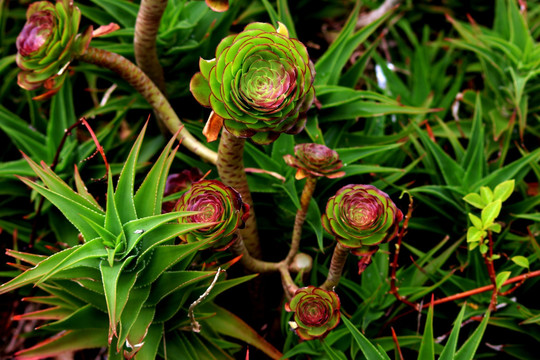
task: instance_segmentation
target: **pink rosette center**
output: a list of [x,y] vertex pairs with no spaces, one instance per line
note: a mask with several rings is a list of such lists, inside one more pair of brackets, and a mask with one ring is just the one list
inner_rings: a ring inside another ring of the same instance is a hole
[[312,299],[303,302],[300,304],[297,312],[299,319],[306,325],[312,327],[317,327],[326,324],[330,316],[330,310],[328,306],[322,301],[318,299]]
[[30,17],[23,28],[16,41],[16,46],[18,51],[21,56],[28,56],[37,51],[46,43],[55,26],[54,17],[50,11],[39,11],[30,16]]

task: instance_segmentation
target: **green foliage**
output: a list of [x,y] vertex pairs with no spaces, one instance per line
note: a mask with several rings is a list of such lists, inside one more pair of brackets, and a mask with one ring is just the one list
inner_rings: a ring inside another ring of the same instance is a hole
[[[330,271],[335,240],[324,229],[321,219],[330,197],[347,184],[371,184],[387,194],[405,216],[393,241],[380,247],[360,276],[357,257],[349,253],[335,291],[341,302],[341,322],[321,341],[301,341],[288,325],[292,314],[280,310],[288,300],[277,274],[246,274],[235,250],[216,252],[203,242],[181,243],[179,236],[206,225],[189,223],[190,212],[162,212],[163,203],[178,200],[186,188],[169,192],[168,176],[196,167],[210,180],[220,180],[219,167],[173,144],[172,133],[156,124],[159,113],[121,76],[103,67],[73,59],[62,76],[66,79],[56,95],[45,101],[32,100],[42,92],[21,90],[17,83],[16,39],[24,24],[27,2],[0,2],[0,140],[0,254],[0,299],[14,325],[2,324],[0,357],[43,358],[74,351],[93,358],[108,351],[108,358],[232,359],[249,358],[332,359],[399,359],[398,349],[408,358],[449,360],[494,357],[535,358],[540,337],[540,309],[534,296],[538,292],[540,211],[539,35],[540,4],[513,0],[498,0],[490,5],[449,0],[439,6],[425,0],[400,2],[364,27],[356,24],[386,1],[230,1],[227,12],[213,12],[204,1],[169,0],[160,22],[154,23],[156,55],[165,75],[164,94],[186,127],[207,149],[218,151],[218,141],[206,144],[202,130],[211,110],[199,106],[190,92],[190,79],[199,69],[199,59],[213,59],[219,42],[256,21],[287,26],[290,38],[304,43],[315,70],[315,102],[308,112],[304,130],[294,135],[282,134],[270,146],[245,141],[243,157],[265,263],[279,262],[287,256],[294,235],[296,216],[305,208],[299,251],[313,262],[298,273],[291,271],[292,282],[299,287],[323,284]],[[94,0],[74,3],[82,12],[81,29],[116,23],[121,29],[93,38],[89,46],[119,54],[135,63],[134,36],[140,1]],[[284,161],[301,143],[323,144],[338,153],[343,177],[317,179],[312,198],[304,200],[305,179],[295,180],[295,170]],[[6,348],[19,322],[37,322],[37,329],[22,337],[16,348]],[[82,127],[78,119],[85,117],[90,127]],[[201,332],[194,331],[194,320],[201,325]]]
[[495,222],[501,211],[503,202],[508,199],[514,190],[515,180],[509,180],[497,185],[493,191],[488,187],[484,186],[480,187],[479,193],[469,193],[462,199],[477,208],[481,209],[481,216],[479,217],[471,213],[468,214],[472,225],[468,228],[467,235],[467,239],[469,250],[479,247],[481,253],[484,254],[488,251],[487,236],[489,232],[500,233],[501,229],[501,224]]

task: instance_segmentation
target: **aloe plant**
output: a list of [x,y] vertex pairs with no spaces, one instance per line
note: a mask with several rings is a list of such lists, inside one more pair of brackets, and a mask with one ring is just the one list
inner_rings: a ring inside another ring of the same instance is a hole
[[[42,357],[63,351],[108,346],[110,358],[134,357],[155,358],[158,352],[166,351],[164,332],[168,322],[176,328],[193,329],[197,316],[190,322],[186,316],[190,299],[203,293],[197,286],[206,286],[210,278],[217,277],[220,272],[191,270],[187,267],[197,251],[209,244],[207,239],[194,243],[178,243],[177,237],[208,226],[210,223],[177,220],[195,216],[199,212],[185,211],[162,213],[162,201],[168,171],[178,148],[173,149],[174,137],[167,145],[136,192],[134,188],[137,161],[145,131],[144,127],[126,160],[115,187],[112,176],[109,172],[105,208],[88,192],[81,178],[75,174],[76,191],[72,189],[44,164],[40,165],[26,157],[29,164],[43,184],[21,177],[23,182],[53,203],[80,232],[82,243],[47,257],[41,257],[17,251],[9,251],[10,256],[29,264],[21,274],[0,287],[0,292],[4,293],[32,283],[49,295],[32,297],[27,300],[50,305],[49,309],[33,314],[25,314],[21,318],[53,319],[41,328],[60,333],[51,339],[19,353],[20,357]],[[177,336],[184,337],[180,331]]]

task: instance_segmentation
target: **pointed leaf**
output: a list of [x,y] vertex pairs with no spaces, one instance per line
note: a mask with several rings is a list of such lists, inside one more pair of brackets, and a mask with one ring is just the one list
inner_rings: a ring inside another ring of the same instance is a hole
[[108,330],[108,320],[106,314],[93,307],[89,303],[75,311],[71,311],[70,315],[58,321],[53,322],[40,327],[41,329],[45,329],[49,331],[77,330],[94,329]]
[[177,138],[174,135],[163,150],[160,156],[149,172],[135,195],[134,200],[136,210],[139,217],[142,218],[153,215],[161,214],[162,200],[167,176],[175,154],[178,147],[171,151],[172,146]]
[[519,266],[529,269],[529,262],[527,258],[523,256],[519,256],[519,255],[511,258],[511,260]]
[[488,322],[489,316],[489,311],[484,317],[484,318],[480,324],[474,332],[468,339],[463,346],[459,349],[454,358],[454,360],[473,360],[477,349],[481,341]]
[[98,238],[81,245],[67,249],[50,256],[34,267],[26,271],[10,281],[0,286],[0,294],[8,292],[28,284],[37,283],[59,271],[67,267],[89,258],[98,257],[106,255],[105,250]]
[[514,190],[515,183],[515,179],[512,179],[504,182],[496,186],[494,190],[494,199],[497,200],[497,199],[503,202],[509,198]]
[[122,224],[137,218],[137,214],[134,202],[134,184],[136,172],[136,167],[142,143],[146,130],[148,122],[146,122],[140,132],[125,162],[117,182],[116,190],[114,194],[115,202],[121,206],[121,211],[118,211]]
[[75,330],[62,333],[58,336],[53,337],[38,344],[28,349],[23,350],[16,353],[17,359],[30,359],[54,357],[63,353],[75,351],[84,349],[99,348],[107,345],[107,333],[104,331],[97,331],[94,329],[85,329],[83,330]]
[[95,202],[91,201],[77,193],[70,187],[43,162],[39,165],[23,153],[23,156],[30,166],[43,182],[48,189],[61,195],[90,209],[98,212],[102,212],[101,208]]
[[198,242],[196,243],[192,243],[177,245],[162,245],[155,248],[151,256],[151,260],[142,271],[137,281],[137,286],[145,286],[154,282],[162,273],[175,264],[196,252],[207,243],[203,242]]
[[420,346],[418,357],[418,359],[425,360],[435,359],[435,353],[434,346],[435,348],[433,329],[433,306],[430,306],[428,312],[425,325],[424,332]]
[[154,284],[154,289],[147,301],[147,305],[155,305],[162,299],[169,294],[180,289],[185,286],[197,283],[215,275],[215,271],[172,271],[163,273]]
[[139,359],[154,359],[158,358],[157,353],[159,344],[161,343],[162,335],[166,332],[163,328],[163,324],[157,323],[153,323],[148,329],[145,339],[144,344],[137,354]]
[[122,273],[125,267],[132,261],[134,257],[131,257],[121,262],[115,262],[111,267],[106,261],[102,261],[100,265],[100,270],[102,275],[102,279],[108,311],[109,319],[109,331],[117,337],[117,326],[120,320],[121,315],[129,296],[129,293],[135,282],[137,273],[135,271]]
[[496,285],[497,289],[500,289],[502,286],[508,279],[511,274],[511,272],[509,271],[504,271],[497,274],[496,279]]
[[473,214],[472,213],[468,213],[469,217],[474,227],[478,229],[483,229],[483,227],[482,220]]
[[77,166],[75,164],[74,169],[74,179],[76,188],[79,195],[80,195],[87,200],[95,205],[95,207],[102,211],[104,211],[103,210],[96,200],[88,191],[81,177]]
[[500,200],[496,200],[488,204],[482,211],[481,216],[482,222],[484,227],[487,227],[491,225],[498,216],[500,214],[501,208],[502,205]]
[[[118,345],[120,346],[124,344],[132,332],[139,334],[142,332],[142,339],[144,335],[148,327],[152,321],[155,309],[151,307],[142,308],[149,305],[147,299],[150,293],[151,287],[146,285],[146,287],[134,288],[130,291],[129,297],[124,309],[120,317],[120,321],[118,339]],[[138,345],[143,340],[138,338],[136,342],[128,341],[132,346],[131,347]]]
[[446,344],[438,360],[454,360],[455,351],[456,351],[459,334],[461,327],[462,320],[465,313],[466,306],[462,306],[462,308],[458,316],[454,322],[454,326]]
[[429,138],[427,134],[416,125],[414,125],[418,133],[423,144],[428,148],[429,152],[435,160],[440,170],[447,185],[457,186],[461,186],[463,180],[465,176],[464,169],[452,159],[449,155],[444,152],[440,146]]
[[229,311],[213,303],[207,303],[201,306],[201,311],[211,313],[215,313],[215,316],[202,320],[201,320],[203,332],[205,328],[209,328],[223,335],[229,336],[243,341],[250,345],[251,345],[262,351],[272,359],[280,359],[282,356],[281,352],[263,338],[257,332],[241,319]]
[[341,318],[344,323],[351,334],[354,340],[366,358],[368,360],[378,360],[387,359],[388,357],[387,355],[382,353],[361,333],[351,322],[346,316],[342,316]]
[[115,195],[113,190],[112,179],[112,174],[113,173],[109,172],[108,177],[108,185],[106,206],[105,221],[104,228],[108,231],[115,236],[115,240],[114,247],[120,245],[118,240],[125,240],[125,235],[123,231],[122,223],[115,199]]
[[469,188],[472,185],[480,180],[484,177],[484,173],[486,161],[484,153],[484,125],[482,122],[482,104],[480,94],[477,94],[475,106],[475,111],[473,117],[473,122],[470,136],[468,146],[461,164],[462,168],[465,169],[465,176],[463,181],[465,188]]
[[[145,217],[131,221],[123,225],[123,230],[127,240],[127,247],[126,252],[128,255],[131,251],[144,236],[148,236],[153,230],[157,229],[162,225],[175,220],[181,217],[189,216],[195,214],[192,212],[172,212],[163,214]],[[192,224],[186,224],[186,232],[194,228],[190,226]],[[203,226],[207,226],[209,224],[203,224]],[[198,228],[199,226],[194,227]]]
[[479,209],[483,209],[486,205],[486,204],[479,194],[475,193],[471,193],[466,195],[463,199],[465,201],[471,205]]
[[79,202],[69,199],[58,193],[52,191],[25,178],[18,178],[23,182],[46,198],[58,208],[64,215],[82,234],[85,240],[93,239],[99,236],[93,228],[93,227],[88,224],[85,218],[91,219],[93,221],[98,224],[103,224],[105,219],[104,215],[83,205]]

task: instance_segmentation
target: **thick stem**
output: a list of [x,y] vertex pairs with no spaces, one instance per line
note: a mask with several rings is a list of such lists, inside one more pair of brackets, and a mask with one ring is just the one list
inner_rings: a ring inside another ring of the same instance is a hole
[[349,253],[349,249],[345,248],[337,241],[333,254],[329,270],[326,281],[321,285],[321,288],[327,290],[333,290],[339,283],[346,260]]
[[[159,115],[160,120],[164,123],[171,133],[175,134],[183,125],[179,118],[170,104],[158,88],[143,71],[123,56],[100,49],[89,47],[85,53],[77,58],[83,61],[107,68],[115,72],[131,85],[143,96]],[[214,164],[217,162],[217,154],[213,151],[207,148],[190,134],[185,127],[179,132],[178,139],[182,141],[182,145],[203,159]]]
[[134,52],[137,65],[141,68],[158,87],[163,94],[165,94],[165,82],[163,70],[159,61],[156,48],[156,39],[161,18],[167,5],[168,0],[142,0],[140,6],[135,26],[134,45]]
[[280,266],[278,268],[279,271],[281,276],[282,283],[286,297],[289,300],[293,297],[295,293],[298,289],[298,287],[294,282],[289,271],[286,264],[280,262]]
[[315,189],[317,180],[315,177],[308,176],[301,195],[300,203],[301,207],[297,211],[293,231],[290,250],[286,258],[285,259],[285,263],[290,264],[295,256],[299,249],[301,237],[302,229],[308,211],[309,205]]
[[233,243],[229,249],[236,255],[242,255],[240,262],[245,269],[251,272],[257,273],[261,273],[276,272],[282,263],[268,262],[257,259],[252,256],[246,247],[241,235],[239,233],[237,240]]
[[218,150],[217,169],[222,182],[238,191],[241,194],[243,202],[250,206],[249,216],[246,222],[244,229],[239,230],[246,248],[253,257],[257,258],[261,258],[261,251],[258,234],[255,213],[251,193],[247,181],[247,177],[244,168],[243,155],[245,139],[237,138],[224,128],[223,129]]

